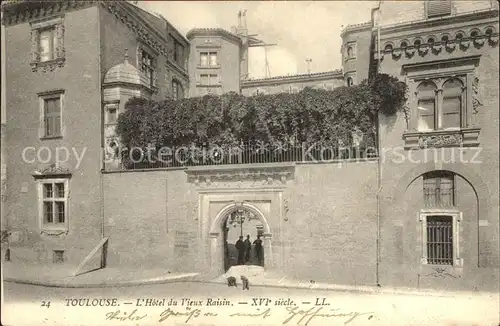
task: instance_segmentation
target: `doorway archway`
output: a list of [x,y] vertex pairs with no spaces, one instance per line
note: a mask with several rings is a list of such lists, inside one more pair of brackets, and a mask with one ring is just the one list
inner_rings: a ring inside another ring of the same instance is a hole
[[256,206],[246,202],[242,202],[238,203],[231,203],[222,208],[213,221],[210,228],[210,270],[213,275],[219,275],[226,272],[227,264],[225,252],[225,245],[227,237],[226,232],[227,223],[233,213],[238,212],[245,212],[253,216],[259,222],[259,226],[261,237],[263,250],[262,255],[262,265],[268,268],[272,265],[271,231],[268,223],[264,215]]

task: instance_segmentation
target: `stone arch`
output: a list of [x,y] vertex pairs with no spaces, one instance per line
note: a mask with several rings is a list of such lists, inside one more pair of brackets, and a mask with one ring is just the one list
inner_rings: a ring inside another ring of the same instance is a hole
[[209,229],[210,255],[210,275],[213,276],[221,275],[225,272],[224,267],[224,247],[222,231],[227,218],[232,212],[242,208],[248,210],[257,216],[262,223],[264,228],[264,233],[262,236],[264,252],[264,266],[266,269],[272,266],[272,249],[271,242],[272,236],[271,229],[264,213],[256,206],[247,202],[234,202],[227,205],[221,209],[212,222]]
[[472,38],[476,38],[480,36],[482,35],[480,34],[482,34],[480,29],[476,28],[471,28],[473,29],[470,29],[468,33],[468,37]]
[[219,235],[223,225],[229,215],[238,209],[246,209],[255,214],[263,224],[264,228],[264,236],[271,235],[271,231],[268,223],[261,210],[254,205],[246,202],[239,203],[232,203],[227,205],[221,209],[213,221],[210,228],[210,233],[209,233],[211,237]]
[[383,48],[385,53],[389,53],[392,52],[395,47],[394,43],[389,41],[385,43]]
[[426,42],[420,37],[416,37],[413,39],[412,46],[418,47],[417,48],[423,45]]
[[434,162],[430,161],[425,164],[422,164],[414,168],[407,172],[401,177],[397,187],[394,190],[392,198],[393,198],[395,203],[401,202],[408,188],[414,180],[426,173],[437,170],[443,170],[453,172],[461,177],[470,184],[475,193],[478,204],[478,213],[480,218],[489,218],[491,207],[491,197],[490,192],[487,186],[480,176],[462,164],[456,163],[443,163],[438,165]]

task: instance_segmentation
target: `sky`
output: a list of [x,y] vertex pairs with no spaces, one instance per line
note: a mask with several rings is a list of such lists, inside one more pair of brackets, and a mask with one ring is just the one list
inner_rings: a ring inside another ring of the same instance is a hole
[[[340,51],[341,43],[340,32],[345,25],[362,23],[370,20],[371,14],[371,8],[377,5],[378,1],[185,1],[140,1],[138,5],[151,12],[161,14],[184,35],[192,28],[213,28],[218,27],[231,31],[231,27],[238,24],[238,10],[247,10],[247,26],[250,34],[258,34],[258,38],[268,43],[276,43],[278,46],[268,47],[268,58],[271,76],[278,76],[290,74],[307,73],[308,69],[306,59],[312,59],[310,66],[311,73],[341,69],[341,56]],[[251,79],[265,77],[265,54],[263,48],[251,48],[249,54],[249,71]]]

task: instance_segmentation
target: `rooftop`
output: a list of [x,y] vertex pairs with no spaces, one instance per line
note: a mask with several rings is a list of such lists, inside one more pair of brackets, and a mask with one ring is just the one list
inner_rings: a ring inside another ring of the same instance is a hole
[[242,82],[243,84],[250,83],[255,83],[271,81],[280,81],[278,82],[287,81],[292,81],[308,79],[315,79],[327,77],[340,78],[343,76],[342,70],[338,69],[337,70],[315,73],[296,74],[292,75],[275,76],[275,77],[260,78],[243,80]]
[[225,36],[232,39],[239,41],[237,42],[242,42],[239,36],[228,31],[222,28],[193,28],[187,32],[186,37],[188,40],[196,35],[218,35]]
[[355,24],[348,25],[343,28],[340,33],[341,36],[348,32],[365,29],[371,28],[372,26],[372,21],[368,21],[363,23]]

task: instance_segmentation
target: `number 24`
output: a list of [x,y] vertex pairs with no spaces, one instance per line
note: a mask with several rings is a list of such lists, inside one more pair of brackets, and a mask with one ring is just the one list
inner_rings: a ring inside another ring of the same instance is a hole
[[42,302],[41,306],[44,307],[45,307],[49,308],[50,306],[50,301],[42,301]]

